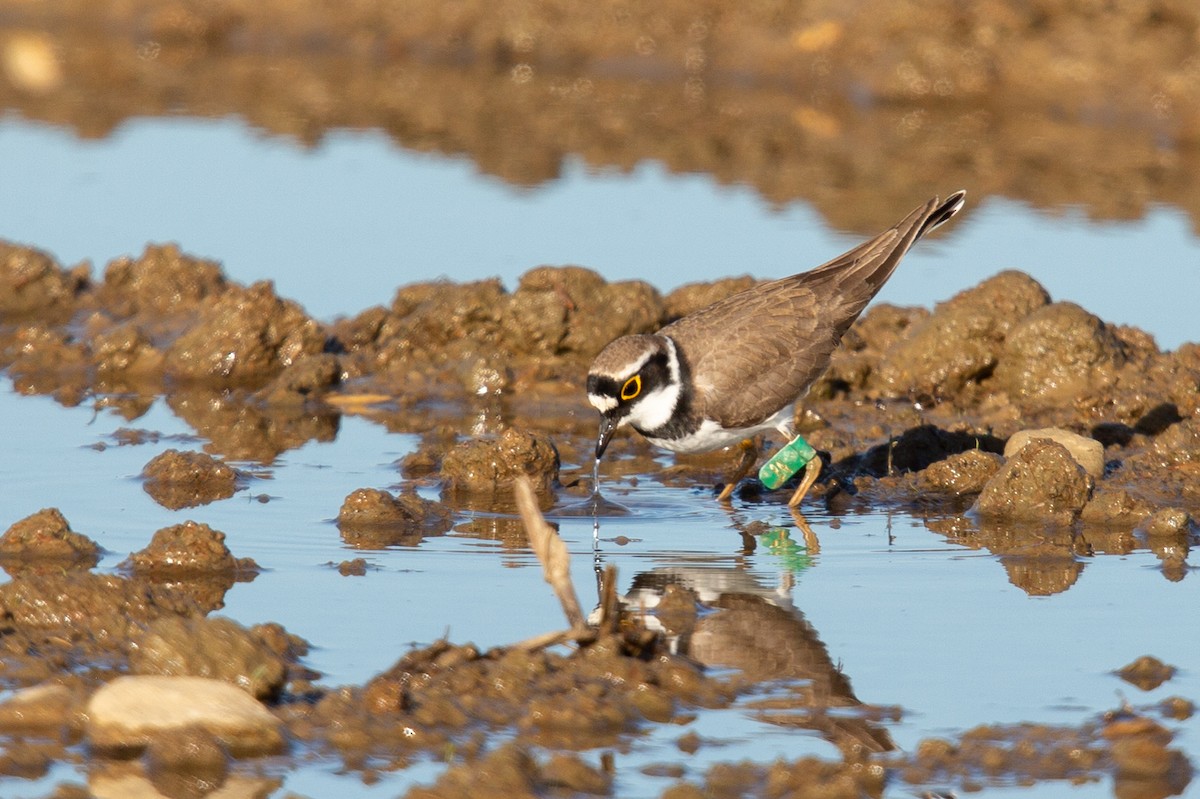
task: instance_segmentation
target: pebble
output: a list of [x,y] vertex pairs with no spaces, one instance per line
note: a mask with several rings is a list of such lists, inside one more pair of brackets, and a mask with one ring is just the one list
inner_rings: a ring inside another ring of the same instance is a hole
[[1076,462],[1093,478],[1098,479],[1103,476],[1105,464],[1104,449],[1098,440],[1077,434],[1061,428],[1024,429],[1012,435],[1006,444],[1003,455],[1007,460],[1033,441],[1039,439],[1049,439],[1062,445]]
[[264,706],[238,687],[220,680],[195,677],[148,676],[122,676],[104,685],[93,695],[87,706],[86,736],[93,747],[114,750],[138,750],[144,748],[157,736],[189,727],[198,727],[213,735],[235,756],[249,756],[281,751],[284,743],[280,722]]

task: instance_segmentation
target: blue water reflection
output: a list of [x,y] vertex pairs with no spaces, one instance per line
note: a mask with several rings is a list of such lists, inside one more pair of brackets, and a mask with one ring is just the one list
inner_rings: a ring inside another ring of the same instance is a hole
[[[748,187],[720,187],[708,176],[668,174],[660,165],[645,162],[630,173],[591,172],[578,162],[569,162],[561,180],[533,189],[516,188],[480,174],[469,161],[406,152],[379,133],[332,133],[315,150],[300,149],[291,140],[264,137],[235,120],[154,119],[129,123],[106,141],[78,141],[70,133],[10,116],[0,122],[0,180],[10,189],[0,194],[0,236],[48,250],[68,264],[89,258],[98,266],[121,254],[138,254],[147,242],[177,241],[190,254],[218,259],[239,282],[270,279],[319,318],[347,315],[390,300],[397,285],[444,276],[458,281],[500,276],[511,289],[524,271],[541,264],[580,264],[597,270],[610,280],[647,278],[661,289],[740,273],[771,278],[807,268],[839,253],[862,236],[829,230],[806,204],[772,207]],[[1050,217],[1014,202],[973,196],[965,213],[938,238],[920,245],[880,295],[880,301],[927,307],[1004,268],[1020,268],[1041,281],[1055,298],[1074,301],[1108,321],[1138,325],[1154,334],[1164,349],[1200,337],[1193,315],[1200,292],[1200,244],[1187,217],[1172,208],[1154,207],[1136,223],[1095,223],[1069,207]],[[952,191],[932,176],[928,187],[914,187],[914,198]]]

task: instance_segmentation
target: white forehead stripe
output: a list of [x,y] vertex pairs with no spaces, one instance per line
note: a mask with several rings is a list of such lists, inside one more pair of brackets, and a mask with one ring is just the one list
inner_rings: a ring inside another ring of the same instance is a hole
[[590,404],[602,413],[606,413],[615,408],[618,404],[618,400],[612,397],[589,393],[588,398]]

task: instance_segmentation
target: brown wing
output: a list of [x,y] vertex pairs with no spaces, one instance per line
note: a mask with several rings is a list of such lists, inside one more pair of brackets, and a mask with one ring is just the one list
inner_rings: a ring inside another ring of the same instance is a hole
[[941,204],[934,198],[887,231],[813,270],[766,283],[719,301],[660,330],[674,339],[686,357],[694,379],[708,388],[709,406],[696,409],[726,426],[744,427],[756,424],[799,397],[824,370],[841,337],[894,271],[902,256],[923,233],[949,219],[961,206],[963,197],[960,191]]

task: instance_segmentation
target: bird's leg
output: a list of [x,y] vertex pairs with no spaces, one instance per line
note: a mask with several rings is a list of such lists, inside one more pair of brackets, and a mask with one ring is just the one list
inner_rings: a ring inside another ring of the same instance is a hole
[[773,490],[781,486],[803,467],[806,471],[800,486],[793,494],[788,504],[790,508],[797,506],[814,483],[821,470],[821,462],[816,450],[804,440],[802,436],[797,435],[765,463],[759,472],[759,479],[768,490]]
[[795,508],[799,505],[819,475],[822,467],[822,463],[820,457],[813,457],[805,466],[805,474],[801,482],[789,500],[788,507]]
[[724,488],[718,496],[718,500],[723,502],[727,501],[741,479],[745,477],[758,458],[760,449],[760,438],[756,437],[743,440],[738,446],[741,451],[741,457]]

